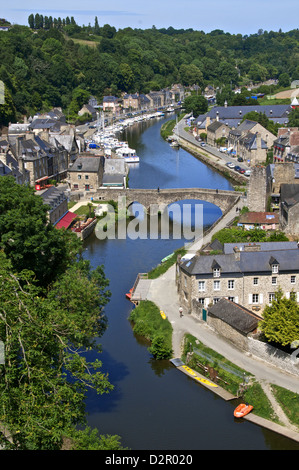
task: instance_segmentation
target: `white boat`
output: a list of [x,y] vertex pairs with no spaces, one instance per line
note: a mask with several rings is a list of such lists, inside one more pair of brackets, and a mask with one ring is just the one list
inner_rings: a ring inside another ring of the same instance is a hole
[[136,153],[135,149],[132,149],[128,147],[123,147],[116,149],[116,154],[120,157],[124,158],[127,163],[137,163],[139,162],[139,158],[136,154]]

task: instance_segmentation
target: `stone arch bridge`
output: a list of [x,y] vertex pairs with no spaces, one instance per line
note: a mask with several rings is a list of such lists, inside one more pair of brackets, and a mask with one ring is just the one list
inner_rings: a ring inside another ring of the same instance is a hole
[[225,213],[238,202],[243,193],[235,191],[211,189],[195,188],[157,189],[137,189],[129,188],[125,189],[113,188],[105,188],[103,189],[99,189],[93,196],[95,200],[104,200],[106,201],[113,200],[118,203],[120,197],[125,198],[126,207],[129,207],[132,203],[137,202],[141,204],[149,213],[150,207],[156,205],[160,211],[170,204],[173,203],[184,200],[200,200],[209,202],[219,207],[224,215]]

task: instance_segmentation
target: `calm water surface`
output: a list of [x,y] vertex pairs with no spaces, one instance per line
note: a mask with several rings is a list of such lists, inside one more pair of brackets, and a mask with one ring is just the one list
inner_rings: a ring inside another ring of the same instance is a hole
[[[222,400],[180,372],[168,361],[155,361],[147,350],[149,346],[145,340],[134,335],[128,317],[133,305],[125,298],[125,294],[131,288],[139,272],[146,272],[159,263],[162,258],[184,244],[182,240],[98,240],[93,234],[85,243],[85,257],[91,261],[92,266],[104,264],[106,277],[110,280],[111,300],[106,308],[109,326],[103,337],[99,339],[103,349],[100,359],[103,363],[103,371],[108,372],[110,380],[115,388],[109,395],[101,396],[92,393],[87,396],[88,425],[98,429],[101,434],[118,434],[121,438],[122,445],[134,450],[169,450],[290,449],[299,449],[296,443],[247,422],[236,421],[233,416],[234,404]],[[181,149],[173,150],[160,136],[160,127],[163,121],[153,120],[128,129],[124,136],[140,157],[140,164],[130,170],[129,185],[135,188],[152,188],[199,187],[231,189],[230,184],[221,176]],[[209,204],[204,204],[204,225],[210,225],[222,214],[219,209]]]

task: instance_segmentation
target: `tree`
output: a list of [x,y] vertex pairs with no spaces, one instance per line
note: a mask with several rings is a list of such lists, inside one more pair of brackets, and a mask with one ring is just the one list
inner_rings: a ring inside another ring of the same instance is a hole
[[99,34],[100,32],[100,30],[97,16],[95,17],[94,32],[95,34]]
[[289,345],[294,341],[299,339],[299,307],[292,292],[289,299],[285,298],[281,290],[276,293],[275,300],[272,301],[272,305],[267,305],[263,312],[263,320],[261,323],[261,328],[267,340],[283,346]]
[[0,442],[7,448],[22,450],[59,450],[65,437],[71,437],[75,426],[85,422],[85,413],[84,400],[87,389],[94,389],[98,394],[108,393],[113,387],[109,382],[107,374],[101,372],[101,363],[98,358],[91,362],[87,360],[86,353],[91,347],[95,350],[94,336],[102,336],[107,324],[103,309],[109,298],[109,292],[105,291],[108,282],[104,277],[102,267],[90,273],[89,264],[81,261],[61,275],[48,294],[36,285],[33,273],[27,270],[17,273],[13,270],[10,260],[0,251],[0,339],[5,343],[5,365],[0,367],[0,421],[9,434],[10,442],[1,433]]
[[291,127],[299,127],[299,108],[297,107],[293,109],[292,110],[289,115],[289,120],[288,125]]
[[197,117],[198,115],[206,113],[208,109],[208,103],[206,99],[201,95],[196,95],[195,94],[188,96],[184,101],[184,107],[187,113],[193,113],[194,117]]
[[34,19],[34,15],[32,14],[30,14],[28,18],[28,23],[30,28],[33,29],[34,29],[35,24]]
[[70,232],[57,230],[52,224],[48,223],[47,214],[47,208],[41,197],[35,195],[33,187],[17,185],[13,177],[0,177],[0,250],[3,250],[10,260],[14,269],[18,272],[27,269],[35,273],[36,279],[40,285],[46,286],[57,278],[67,267],[73,263],[80,248],[80,243]]

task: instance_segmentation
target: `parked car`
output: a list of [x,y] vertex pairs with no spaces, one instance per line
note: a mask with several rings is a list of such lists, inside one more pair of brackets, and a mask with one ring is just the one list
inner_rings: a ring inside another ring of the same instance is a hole
[[226,165],[227,166],[230,168],[234,168],[235,166],[236,165],[232,162],[227,162]]
[[245,174],[245,169],[241,168],[239,171],[240,174]]
[[251,170],[246,170],[244,174],[244,175],[249,177],[251,173]]
[[244,161],[242,157],[238,157],[237,159],[239,162],[243,162]]
[[241,167],[237,165],[234,167],[235,171],[239,172],[241,169]]
[[201,145],[202,146],[206,146],[206,143],[205,142],[201,142],[200,146]]

